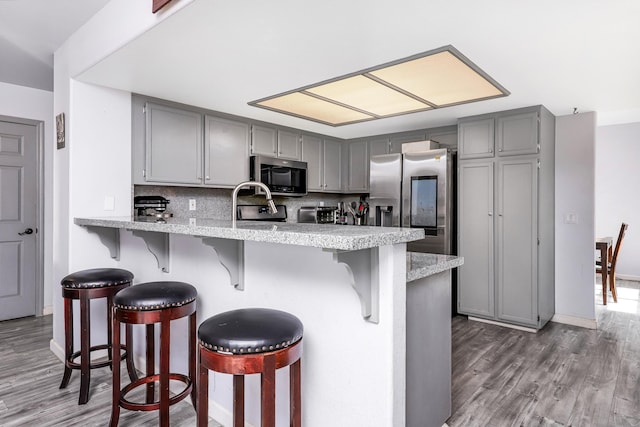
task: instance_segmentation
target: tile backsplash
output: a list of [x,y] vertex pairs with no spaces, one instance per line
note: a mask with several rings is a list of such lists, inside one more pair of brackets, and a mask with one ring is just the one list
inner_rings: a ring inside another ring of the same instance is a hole
[[[226,189],[182,187],[158,186],[141,186],[134,186],[134,196],[144,196],[155,195],[162,196],[170,201],[167,208],[167,212],[172,213],[175,217],[196,218],[231,219],[232,199],[231,201],[232,189]],[[322,193],[310,193],[306,196],[300,197],[274,197],[274,203],[285,205],[287,209],[287,222],[297,222],[298,209],[303,206],[335,206],[340,202],[358,202],[360,195],[356,194],[345,195]],[[265,198],[261,196],[242,196],[238,196],[238,204],[265,204]],[[196,210],[189,210],[189,200],[196,200]]]

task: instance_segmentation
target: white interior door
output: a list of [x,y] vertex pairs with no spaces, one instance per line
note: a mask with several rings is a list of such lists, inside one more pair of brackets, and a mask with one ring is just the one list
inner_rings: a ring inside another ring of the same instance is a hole
[[0,121],[0,320],[36,315],[36,243],[37,223],[37,126]]

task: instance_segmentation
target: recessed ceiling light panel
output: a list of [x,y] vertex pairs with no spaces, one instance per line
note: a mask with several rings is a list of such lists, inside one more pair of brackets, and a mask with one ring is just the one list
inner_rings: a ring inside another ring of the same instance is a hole
[[510,93],[451,46],[441,48],[344,76],[308,86],[281,94],[250,102],[249,105],[260,107],[334,126],[338,126],[465,103],[506,96]]

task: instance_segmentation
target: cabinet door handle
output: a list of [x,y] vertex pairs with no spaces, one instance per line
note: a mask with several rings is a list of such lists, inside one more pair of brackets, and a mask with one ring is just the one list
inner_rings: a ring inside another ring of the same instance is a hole
[[208,176],[205,177],[206,180],[210,180],[210,177]]
[[493,216],[493,213],[492,212],[488,212],[489,217],[490,216]]
[[504,150],[501,148],[499,148],[498,151],[501,152]]

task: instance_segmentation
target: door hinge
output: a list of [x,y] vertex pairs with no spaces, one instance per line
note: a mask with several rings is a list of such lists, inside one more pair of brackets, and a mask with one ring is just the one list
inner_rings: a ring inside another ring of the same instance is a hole
[[143,178],[146,178],[146,169],[144,169],[143,168],[142,173]]
[[143,114],[146,114],[146,104],[144,104],[142,108]]
[[541,168],[541,164],[540,160],[537,160],[537,168],[539,169]]
[[540,321],[540,317],[538,314],[537,319],[538,323]]
[[538,247],[540,244],[540,240],[538,237],[537,242]]
[[537,152],[540,153],[540,151],[541,147],[539,143],[537,145]]

